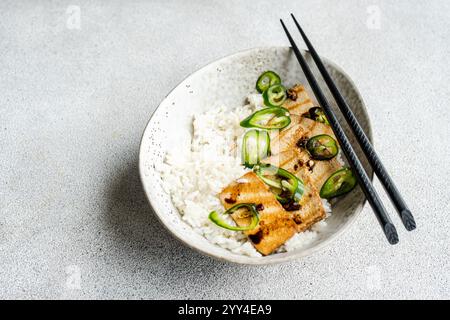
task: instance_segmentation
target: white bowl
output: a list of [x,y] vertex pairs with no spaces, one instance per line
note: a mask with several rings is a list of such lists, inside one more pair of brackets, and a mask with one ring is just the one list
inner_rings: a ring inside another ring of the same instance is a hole
[[[203,253],[216,258],[242,264],[266,264],[283,262],[309,255],[328,244],[346,229],[361,211],[365,202],[365,198],[359,187],[338,201],[333,206],[333,214],[327,221],[327,226],[311,244],[295,251],[255,258],[239,255],[213,244],[197,233],[186,223],[182,220],[179,213],[172,203],[169,195],[163,190],[160,176],[153,164],[162,162],[167,150],[188,148],[191,139],[193,114],[208,110],[211,100],[223,102],[227,106],[235,107],[243,104],[247,95],[254,91],[255,80],[264,71],[270,69],[278,73],[287,87],[299,82],[307,87],[307,82],[299,65],[290,47],[263,47],[240,52],[211,63],[190,75],[168,94],[152,115],[143,134],[140,148],[139,163],[140,176],[145,192],[156,215],[165,227],[177,238],[189,246]],[[344,95],[370,140],[372,140],[370,122],[362,99],[353,82],[338,66],[323,57],[324,63]],[[320,76],[314,66],[313,70],[330,103],[335,104]],[[311,67],[315,65],[308,52],[303,52]],[[345,127],[354,147],[356,142],[346,126]],[[360,158],[364,159],[359,148],[355,148]],[[372,170],[368,170],[370,176],[373,176]],[[367,162],[363,161],[364,166],[368,168]],[[310,89],[310,97],[314,97]],[[340,114],[335,106],[336,114]]]

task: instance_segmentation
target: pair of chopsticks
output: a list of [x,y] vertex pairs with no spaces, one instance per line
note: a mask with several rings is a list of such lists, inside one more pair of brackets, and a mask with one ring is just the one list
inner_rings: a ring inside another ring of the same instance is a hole
[[[386,210],[368,176],[349,141],[343,129],[309,67],[286,27],[282,19],[280,19],[281,23],[296,56],[315,96],[325,113],[340,145],[356,176],[357,180],[373,210],[383,230],[386,237],[390,244],[396,244],[399,240],[397,232]],[[409,231],[416,229],[416,224],[412,214],[388,173],[356,118],[342,95],[326,69],[319,56],[296,19],[292,13],[292,17],[312,57],[344,117],[351,129],[361,147],[371,166],[385,189],[396,209],[406,229]]]

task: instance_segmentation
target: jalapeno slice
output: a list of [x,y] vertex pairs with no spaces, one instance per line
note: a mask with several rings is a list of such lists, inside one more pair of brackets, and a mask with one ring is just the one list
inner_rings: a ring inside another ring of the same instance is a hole
[[258,150],[257,155],[258,153],[258,162],[267,157],[270,156],[271,152],[270,147],[270,136],[268,132],[266,131],[258,131],[258,142],[257,147],[258,145]]
[[356,185],[357,181],[351,170],[348,168],[342,168],[331,175],[326,181],[323,185],[320,191],[320,198],[330,199],[335,197],[340,196],[351,191]]
[[269,129],[267,130],[276,129],[281,129],[287,127],[291,121],[289,112],[287,109],[279,107],[269,107],[257,111],[239,123],[241,126],[247,128],[252,128]]
[[221,227],[233,231],[245,231],[255,229],[259,222],[259,216],[255,204],[249,203],[242,203],[234,206],[224,212],[223,215],[231,214],[242,208],[246,208],[251,218],[250,224],[247,226],[234,226],[229,224],[221,218],[221,215],[217,211],[213,211],[209,214],[209,218],[212,222]]
[[270,87],[265,91],[263,93],[264,104],[269,107],[278,107],[282,105],[285,101],[287,97],[286,89],[283,85],[279,84],[277,84]]
[[329,122],[322,108],[318,107],[314,107],[309,110],[309,117],[314,120],[325,124],[329,125]]
[[332,137],[326,134],[322,134],[313,137],[308,140],[306,147],[309,152],[314,159],[319,160],[328,160],[334,158],[337,154],[339,150],[337,143]]
[[277,199],[280,203],[287,203],[293,201],[299,201],[304,193],[304,185],[303,181],[288,171],[278,167],[268,164],[263,164],[254,167],[254,171],[261,180],[267,184],[275,195]]
[[250,168],[259,163],[263,159],[270,155],[270,137],[268,132],[254,129],[247,131],[243,138],[242,149],[242,162],[246,167]]
[[279,84],[281,83],[281,79],[278,74],[272,71],[266,71],[260,75],[257,80],[256,85],[256,89],[259,93],[263,93],[265,91],[270,87],[274,85]]

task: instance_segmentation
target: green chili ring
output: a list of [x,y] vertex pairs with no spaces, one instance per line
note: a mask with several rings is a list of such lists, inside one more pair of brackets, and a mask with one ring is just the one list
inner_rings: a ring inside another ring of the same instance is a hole
[[313,137],[308,140],[306,147],[308,151],[314,159],[319,160],[328,160],[333,158],[337,155],[339,150],[338,145],[334,138],[326,134],[322,134]]
[[257,80],[256,85],[256,89],[259,93],[263,93],[265,91],[270,87],[274,85],[279,84],[281,83],[281,79],[278,74],[272,71],[266,71],[260,75]]
[[271,86],[265,91],[263,93],[264,104],[269,107],[278,107],[282,105],[285,101],[287,98],[286,88],[282,85],[281,84],[277,84],[272,86]]
[[270,144],[270,136],[268,132],[266,131],[258,131],[258,163],[265,158],[271,155]]
[[244,208],[244,207],[248,209],[252,216],[251,223],[247,226],[240,227],[238,226],[233,226],[229,224],[222,219],[217,211],[213,211],[209,214],[208,218],[215,224],[220,227],[233,231],[246,231],[254,229],[259,223],[259,217],[258,212],[254,204],[246,203],[242,203],[234,206],[224,212],[223,215],[232,214],[239,209]]
[[[277,200],[282,203],[286,203],[292,201],[299,201],[303,195],[304,191],[304,184],[302,180],[297,177],[293,174],[286,170],[269,164],[257,166],[254,169],[254,170],[258,177],[271,188],[271,190],[276,196]],[[267,177],[267,175],[277,176],[280,178],[275,180]]]
[[242,164],[247,167],[251,168],[262,160],[270,155],[270,136],[266,131],[262,131],[253,129],[248,131],[243,137],[242,150]]
[[309,110],[309,117],[313,120],[329,125],[329,122],[322,108],[318,107],[314,107],[310,109]]
[[325,182],[322,187],[320,191],[320,197],[322,198],[329,199],[340,196],[349,192],[356,186],[357,182],[356,178],[352,173],[351,169],[347,168],[343,168],[338,170],[329,177]]
[[291,122],[289,111],[287,109],[280,107],[269,107],[257,111],[239,123],[241,126],[247,128],[257,128],[270,130],[275,129],[282,129],[288,126]]

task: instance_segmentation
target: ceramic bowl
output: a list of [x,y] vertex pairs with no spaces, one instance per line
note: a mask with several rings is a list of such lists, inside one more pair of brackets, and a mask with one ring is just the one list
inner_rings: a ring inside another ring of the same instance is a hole
[[[210,107],[211,98],[221,102],[225,105],[233,107],[244,104],[246,95],[254,91],[255,81],[262,72],[269,69],[278,72],[285,85],[290,86],[297,83],[305,84],[311,97],[315,97],[308,86],[301,69],[290,47],[263,47],[236,53],[211,63],[190,75],[168,94],[153,113],[144,131],[140,147],[139,164],[140,176],[145,192],[156,215],[165,227],[177,238],[189,246],[205,254],[219,259],[241,264],[267,264],[283,262],[303,257],[317,251],[331,242],[346,229],[361,211],[366,200],[359,187],[333,204],[333,215],[327,219],[327,226],[311,244],[295,251],[255,258],[236,254],[211,243],[192,229],[182,218],[172,203],[169,195],[163,190],[160,175],[155,169],[155,164],[162,162],[167,150],[189,148],[192,131],[192,119],[194,114],[203,112]],[[348,102],[370,140],[372,140],[372,133],[369,118],[363,100],[351,79],[338,66],[327,59],[323,58],[324,63]],[[340,115],[329,92],[315,67],[313,67],[316,77],[338,115]],[[343,125],[354,147],[356,143],[347,126]],[[303,54],[311,66],[315,66],[308,52],[304,51]],[[364,159],[361,150],[355,146],[360,159]],[[370,178],[374,174],[368,170]],[[367,163],[363,161],[363,165],[368,168]]]

